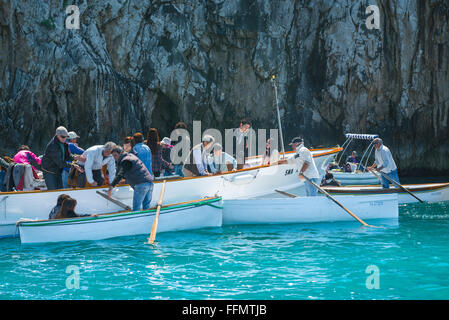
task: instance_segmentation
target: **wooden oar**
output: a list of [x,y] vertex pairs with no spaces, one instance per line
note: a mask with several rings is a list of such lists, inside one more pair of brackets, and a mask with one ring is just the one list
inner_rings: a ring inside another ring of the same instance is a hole
[[148,244],[153,244],[155,240],[156,236],[159,215],[162,204],[162,202],[165,191],[166,180],[164,180],[163,183],[161,191],[157,205],[157,209],[156,214],[152,227],[150,235],[148,239]]
[[121,207],[126,210],[131,210],[131,207],[127,206],[127,205],[119,201],[108,196],[108,194],[101,192],[97,190],[96,193],[100,195],[109,201],[110,201],[115,204]]
[[338,201],[327,192],[319,186],[312,181],[307,177],[301,174],[302,178],[303,177],[316,188],[334,202],[338,205],[353,217],[363,225],[363,226],[376,227],[376,226],[369,225],[362,220],[349,210],[345,207]]
[[282,191],[278,190],[274,190],[277,192],[284,195],[289,197],[291,198],[295,198],[298,196]]
[[[386,174],[381,171],[376,171],[379,173],[386,179],[392,183],[394,185],[398,187],[404,191],[408,193],[422,203],[425,202],[419,198],[418,197],[403,186],[386,175]],[[375,170],[369,169],[367,169],[377,177],[379,177],[376,172]]]

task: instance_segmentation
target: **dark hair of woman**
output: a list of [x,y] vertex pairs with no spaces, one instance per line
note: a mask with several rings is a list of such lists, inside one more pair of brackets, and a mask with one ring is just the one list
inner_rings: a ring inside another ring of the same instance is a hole
[[59,195],[59,196],[57,200],[57,205],[60,206],[61,206],[64,200],[70,198],[70,196],[66,194],[63,194]]
[[61,207],[57,215],[56,214],[56,219],[70,218],[78,216],[74,212],[77,202],[75,199],[71,198],[66,198],[68,199],[63,200]]
[[158,149],[160,139],[159,141],[159,139],[158,132],[156,128],[150,128],[148,132],[147,139],[147,145],[149,146],[152,153],[153,155]]
[[18,151],[27,150],[29,151],[31,149],[26,145],[21,145],[19,149],[18,150]]

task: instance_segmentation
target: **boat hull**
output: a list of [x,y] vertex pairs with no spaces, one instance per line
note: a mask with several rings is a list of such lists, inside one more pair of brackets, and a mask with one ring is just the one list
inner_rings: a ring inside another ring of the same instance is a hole
[[331,172],[336,180],[338,181],[343,185],[369,185],[378,184],[380,183],[378,178],[371,173],[367,172],[362,173],[350,172],[339,172],[331,171]]
[[[289,153],[287,163],[269,166],[258,166],[219,175],[173,179],[167,180],[164,198],[164,203],[175,203],[216,196],[220,196],[224,199],[233,199],[254,197],[272,193],[274,189],[288,190],[299,187],[304,183],[297,177],[297,170],[293,159],[294,153]],[[15,224],[20,218],[46,220],[60,194],[66,194],[77,200],[77,212],[85,214],[108,213],[119,211],[121,207],[105,199],[95,192],[107,190],[104,188],[89,188],[85,189],[67,189],[52,191],[17,192],[11,193],[0,193],[0,237],[15,236]],[[332,161],[341,148],[330,148],[314,151],[314,157],[318,168],[323,174],[328,163]],[[128,185],[116,187],[111,196],[132,208],[133,189]],[[155,206],[162,186],[162,179],[154,183],[152,206]]]
[[[406,192],[398,188],[382,189],[382,186],[345,186],[343,187],[324,187],[325,190],[331,194],[336,195],[347,195],[362,196],[388,194],[398,194],[398,200],[399,204],[419,202],[418,200]],[[432,183],[428,184],[408,184],[403,186],[422,200],[426,202],[436,202],[449,201],[449,183]]]
[[[137,235],[150,233],[156,214],[156,209],[147,211],[118,213],[114,214],[102,215],[95,218],[90,217],[58,220],[51,220],[31,222],[20,222],[18,226],[20,237],[22,243],[34,243],[91,240],[101,240],[115,237]],[[175,205],[161,209],[159,217],[157,233],[174,231],[191,230],[210,227],[220,227],[222,224],[222,199],[214,199],[216,200],[198,201],[187,206],[179,205]]]
[[[340,207],[328,198],[323,196],[311,197],[284,198],[264,199],[226,200],[224,204],[223,215],[223,225],[246,224],[277,224],[300,223],[332,222],[339,221],[357,221]],[[382,195],[367,196],[362,198],[354,196],[336,196],[335,198],[343,205],[363,220],[376,219],[398,219],[398,198],[396,194]]]

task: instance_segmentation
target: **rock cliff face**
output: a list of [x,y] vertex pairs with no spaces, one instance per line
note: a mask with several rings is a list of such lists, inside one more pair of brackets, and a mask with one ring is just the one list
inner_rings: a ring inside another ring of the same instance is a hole
[[[168,135],[176,121],[201,120],[203,129],[211,127],[221,129],[236,127],[243,116],[251,118],[255,128],[277,128],[273,88],[270,82],[271,75],[276,74],[285,141],[299,134],[305,135],[307,145],[335,145],[344,141],[343,132],[379,133],[393,152],[402,173],[416,169],[440,172],[449,169],[449,2],[445,0],[325,0],[317,1],[295,0],[134,0],[88,1],[0,0],[0,149],[5,153],[26,142],[39,154],[60,124],[82,136],[81,145],[87,146],[109,140],[121,141],[124,136],[137,131],[146,132],[152,126],[159,128],[162,135]],[[76,4],[80,10],[80,30],[65,29],[66,6]],[[364,23],[369,16],[364,10],[372,3],[380,8],[380,29],[368,29]]]

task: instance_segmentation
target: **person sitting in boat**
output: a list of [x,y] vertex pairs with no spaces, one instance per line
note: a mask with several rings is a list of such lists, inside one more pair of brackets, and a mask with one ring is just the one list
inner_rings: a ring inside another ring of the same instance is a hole
[[[372,141],[376,149],[375,152],[375,162],[368,168],[371,170],[375,168],[383,173],[393,180],[400,184],[399,178],[398,176],[397,167],[393,159],[391,152],[388,147],[384,146],[382,139],[377,138]],[[390,181],[382,176],[382,187],[388,190]]]
[[[313,158],[312,154],[309,149],[304,146],[304,139],[300,137],[296,137],[292,139],[290,144],[296,151],[295,159],[299,174],[300,179],[302,180],[302,174],[316,184],[319,184],[319,180],[320,176]],[[317,189],[308,181],[304,181],[306,190],[306,196],[317,196]]]
[[118,146],[112,149],[112,156],[118,164],[118,172],[114,179],[110,184],[108,191],[109,198],[111,197],[113,188],[117,185],[122,178],[125,178],[126,180],[134,190],[133,199],[133,211],[144,210],[149,209],[152,197],[154,176],[150,172],[143,162],[135,155],[131,153],[124,152],[121,147]]
[[59,212],[63,202],[65,199],[69,199],[70,197],[69,195],[65,194],[60,194],[57,199],[57,203],[56,205],[51,211],[49,215],[49,219],[56,219],[56,217]]
[[199,176],[212,175],[207,171],[208,161],[208,155],[215,141],[215,139],[210,135],[205,135],[202,140],[202,143],[197,145],[192,148],[184,163],[183,173],[185,177],[195,176]]
[[30,151],[30,148],[26,145],[22,145],[18,150],[16,154],[13,158],[14,162],[17,163],[29,164],[32,166],[34,173],[37,169],[34,167],[40,167],[41,165],[41,158],[37,157],[34,153]]
[[173,149],[173,145],[171,145],[171,139],[168,137],[164,137],[161,141],[160,143],[162,147],[162,159],[165,161],[162,163],[163,175],[166,176],[170,176],[174,174],[174,166],[171,160],[171,150]]
[[[73,131],[72,131],[68,133],[68,137],[67,142],[68,142],[69,150],[73,155],[81,155],[83,154],[85,150],[84,149],[79,147],[77,141],[78,138],[81,138]],[[64,168],[62,172],[62,178],[63,188],[65,189],[69,187],[69,182],[68,184],[70,170],[72,170],[68,168]]]
[[78,177],[78,187],[84,188],[86,184],[86,180],[92,186],[100,186],[104,184],[105,180],[102,173],[102,169],[103,165],[107,165],[107,169],[109,174],[109,178],[111,182],[115,177],[116,169],[115,161],[111,154],[112,149],[116,147],[116,144],[113,142],[108,142],[104,145],[96,145],[89,148],[84,152],[82,156],[87,160],[83,161],[79,161],[78,163],[83,170]]
[[71,164],[69,161],[78,160],[82,157],[78,155],[73,156],[70,152],[67,141],[68,136],[68,132],[66,128],[61,126],[56,129],[55,135],[47,145],[41,162],[41,166],[46,185],[48,190],[61,189],[63,185],[62,182],[62,172],[64,168],[68,168],[72,165],[78,170],[81,168],[76,164]]
[[232,165],[232,172],[237,170],[237,160],[227,153],[222,151],[222,144],[216,143],[213,147],[213,154],[208,156],[208,163],[210,170],[213,174],[217,174],[229,171],[228,164]]
[[328,172],[322,180],[320,186],[341,186],[341,183],[334,178],[333,174]]
[[332,162],[330,163],[329,164],[327,168],[326,171],[327,172],[331,170],[339,170],[341,169],[336,162]]
[[63,200],[61,207],[55,218],[56,219],[74,218],[81,217],[93,216],[94,217],[99,216],[96,214],[91,215],[89,214],[79,214],[75,213],[75,209],[77,204],[76,200],[70,197]]
[[133,148],[133,152],[142,162],[146,167],[151,175],[153,176],[152,165],[152,152],[149,146],[143,143],[144,139],[144,137],[142,133],[137,132],[133,136],[133,141],[134,145]]
[[352,163],[356,164],[360,163],[360,160],[358,156],[356,151],[353,151],[349,157],[348,155],[346,162],[348,163]]

